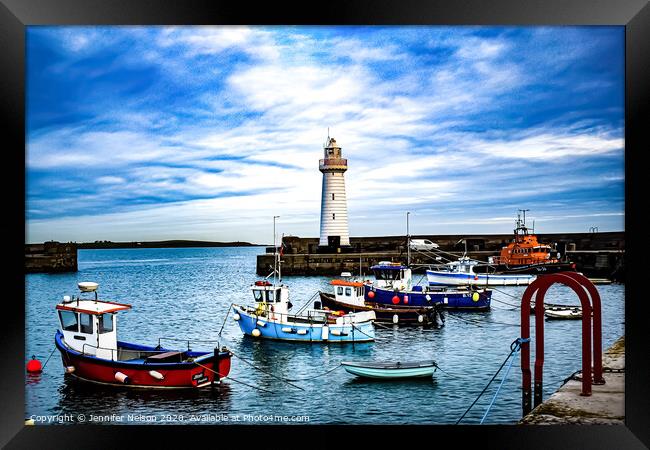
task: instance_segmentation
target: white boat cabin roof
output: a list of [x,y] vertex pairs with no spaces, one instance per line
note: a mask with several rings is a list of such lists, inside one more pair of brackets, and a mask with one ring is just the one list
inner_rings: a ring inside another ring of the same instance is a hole
[[107,313],[111,313],[131,309],[131,305],[114,302],[90,299],[74,299],[69,301],[65,301],[56,305],[56,310],[65,310],[95,315],[101,315]]

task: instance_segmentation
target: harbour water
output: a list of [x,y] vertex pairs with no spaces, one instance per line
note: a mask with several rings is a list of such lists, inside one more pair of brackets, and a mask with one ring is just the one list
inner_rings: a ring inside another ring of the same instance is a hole
[[[234,352],[230,376],[214,392],[209,389],[191,392],[130,390],[86,384],[65,376],[60,357],[55,351],[41,375],[26,375],[26,418],[35,417],[37,423],[101,422],[115,424],[163,423],[232,424],[240,423],[383,424],[453,424],[465,412],[509,354],[511,342],[519,336],[519,300],[526,287],[505,287],[494,290],[491,312],[445,312],[446,324],[438,329],[393,327],[376,329],[377,342],[351,345],[297,344],[254,340],[243,336],[231,313],[218,337],[231,303],[254,304],[249,287],[256,277],[256,257],[265,250],[261,247],[189,248],[78,250],[78,273],[26,274],[26,356],[36,355],[44,364],[54,347],[54,334],[59,324],[53,306],[65,295],[77,295],[76,284],[81,281],[98,281],[100,298],[131,304],[133,309],[118,316],[118,339],[156,346],[159,337],[203,341],[218,340]],[[581,367],[581,321],[549,321],[545,325],[544,399],[553,393],[571,373]],[[342,360],[407,361],[434,359],[441,369],[430,380],[381,382],[361,381],[337,366]],[[518,355],[484,424],[514,424],[521,418],[521,374]],[[602,298],[603,348],[607,348],[624,333],[624,285],[615,284],[597,286]],[[330,291],[329,278],[293,276],[282,279],[290,287],[292,303],[298,308],[319,290]],[[505,371],[505,368],[461,423],[479,424]],[[562,286],[553,286],[546,297],[548,303],[579,304],[574,292]],[[187,343],[162,339],[163,346],[171,348],[186,348]],[[214,343],[191,343],[194,350],[212,350]],[[296,380],[303,391],[281,381],[271,375]]]

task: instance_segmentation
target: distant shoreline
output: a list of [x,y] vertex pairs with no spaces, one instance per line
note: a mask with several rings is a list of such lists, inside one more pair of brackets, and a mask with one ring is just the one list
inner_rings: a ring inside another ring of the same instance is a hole
[[169,240],[165,241],[156,241],[116,242],[105,241],[88,243],[76,243],[78,249],[114,249],[137,248],[186,248],[209,247],[253,247],[266,246],[263,244],[254,244],[247,242],[239,242],[241,241],[229,242],[195,241],[190,240]]

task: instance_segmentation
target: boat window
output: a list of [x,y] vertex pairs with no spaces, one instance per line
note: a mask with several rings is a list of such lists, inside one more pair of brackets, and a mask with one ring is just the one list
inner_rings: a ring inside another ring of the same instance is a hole
[[78,332],[78,320],[77,313],[70,311],[59,311],[60,319],[63,330],[67,331],[71,331]]
[[109,313],[106,313],[99,316],[99,327],[98,331],[100,334],[112,332],[113,330],[113,314]]
[[93,328],[92,317],[90,314],[80,313],[79,317],[80,327],[80,332],[88,334],[92,334],[93,332]]
[[337,295],[343,295],[343,287],[338,287],[337,290]]
[[274,291],[270,290],[267,292],[268,298],[267,296],[268,302],[274,302]]
[[345,290],[345,295],[347,296],[351,296],[351,289],[350,287],[346,287]]
[[395,270],[385,269],[383,270],[374,270],[375,276],[378,280],[394,280],[399,278],[400,276],[400,270]]
[[253,290],[254,298],[257,302],[259,302],[263,301],[263,291],[261,290]]

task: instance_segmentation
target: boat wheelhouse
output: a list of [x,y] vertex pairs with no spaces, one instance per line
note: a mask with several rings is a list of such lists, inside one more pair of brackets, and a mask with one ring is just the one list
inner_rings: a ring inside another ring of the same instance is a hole
[[218,382],[229,374],[231,354],[226,348],[203,352],[197,351],[183,351],[124,342],[117,339],[117,313],[131,309],[131,305],[98,299],[97,283],[83,282],[78,284],[81,293],[94,293],[94,298],[82,298],[81,295],[64,297],[62,302],[56,305],[60,326],[55,335],[55,345],[60,352],[66,373],[78,379],[102,384],[144,388],[198,388],[208,386]]

